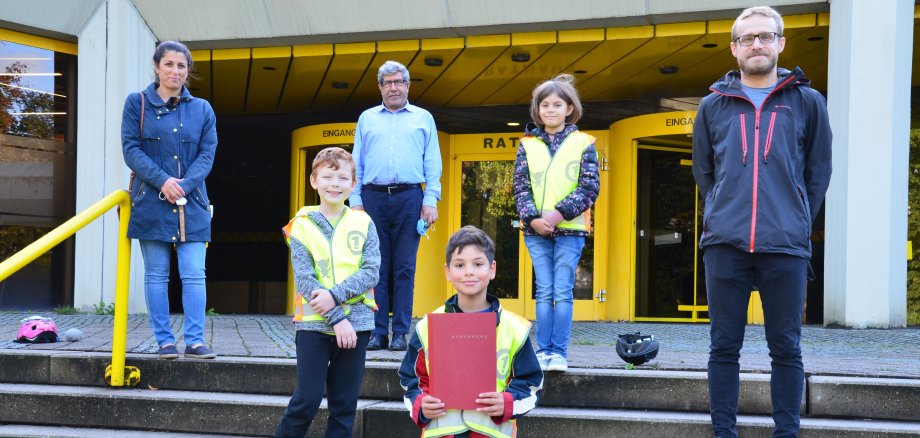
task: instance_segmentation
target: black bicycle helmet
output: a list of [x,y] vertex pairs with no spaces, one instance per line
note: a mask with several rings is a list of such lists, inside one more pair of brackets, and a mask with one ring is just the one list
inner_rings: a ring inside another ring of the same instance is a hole
[[627,334],[619,335],[616,346],[616,350],[618,354],[624,361],[633,365],[641,365],[657,357],[659,346],[659,342],[651,335],[641,335],[638,331],[634,334]]

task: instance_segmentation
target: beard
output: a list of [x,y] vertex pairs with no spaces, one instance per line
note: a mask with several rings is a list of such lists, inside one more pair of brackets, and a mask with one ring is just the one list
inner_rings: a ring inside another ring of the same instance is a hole
[[[778,58],[775,52],[761,52],[752,54],[747,58],[738,58],[738,64],[740,69],[745,75],[752,76],[760,76],[771,73],[776,67]],[[766,57],[766,60],[752,61],[750,58],[758,55]]]

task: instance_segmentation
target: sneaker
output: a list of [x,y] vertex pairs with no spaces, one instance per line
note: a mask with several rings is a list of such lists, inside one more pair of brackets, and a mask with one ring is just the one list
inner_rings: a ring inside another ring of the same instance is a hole
[[158,351],[159,359],[170,360],[178,358],[179,354],[178,350],[174,344],[169,344],[160,347]]
[[541,352],[536,354],[539,364],[541,371],[547,371],[548,366],[552,355],[545,353]]
[[211,359],[216,358],[217,355],[213,352],[206,346],[202,344],[195,346],[186,346],[184,353],[185,357],[191,358],[204,359]]
[[562,372],[567,371],[568,367],[567,359],[559,355],[553,354],[551,357],[547,366],[547,371],[557,371]]

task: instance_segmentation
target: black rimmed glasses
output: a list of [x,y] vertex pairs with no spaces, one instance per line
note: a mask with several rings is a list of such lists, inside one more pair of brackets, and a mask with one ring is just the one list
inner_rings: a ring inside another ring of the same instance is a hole
[[407,83],[407,81],[401,80],[388,80],[381,82],[381,84],[380,84],[383,88],[387,88],[394,87],[399,88],[403,86]]
[[735,40],[739,45],[744,46],[750,46],[754,43],[755,39],[759,39],[762,44],[770,44],[774,42],[777,38],[783,36],[775,32],[765,32],[767,33],[744,35],[736,38]]

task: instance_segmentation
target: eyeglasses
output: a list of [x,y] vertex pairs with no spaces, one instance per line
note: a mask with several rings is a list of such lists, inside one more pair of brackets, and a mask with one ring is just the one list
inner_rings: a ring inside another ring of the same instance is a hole
[[779,34],[774,32],[765,32],[767,33],[758,34],[744,35],[737,38],[735,40],[739,45],[744,46],[749,46],[753,45],[755,39],[759,39],[762,44],[769,44],[774,42],[777,38],[783,36]]
[[404,86],[407,82],[403,80],[388,80],[380,83],[380,85],[384,88],[396,87],[400,87]]

